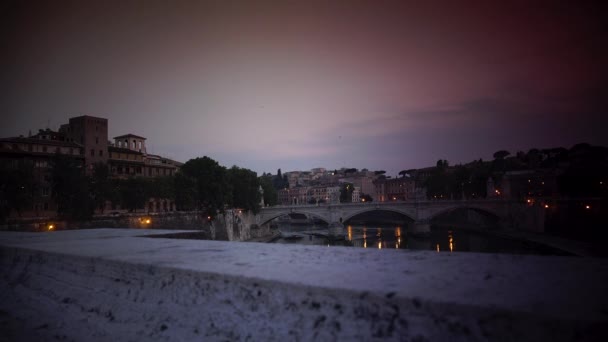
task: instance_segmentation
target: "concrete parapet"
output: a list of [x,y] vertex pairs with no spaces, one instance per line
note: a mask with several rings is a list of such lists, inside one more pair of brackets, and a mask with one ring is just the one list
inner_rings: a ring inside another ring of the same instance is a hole
[[138,236],[158,232],[111,229],[46,233],[0,233],[0,291],[3,295],[0,308],[9,324],[9,337],[40,339],[60,338],[93,341],[162,340],[355,340],[442,340],[459,341],[482,340],[590,340],[607,335],[608,299],[603,287],[608,282],[608,264],[607,260],[566,257],[545,257],[466,253],[445,253],[346,248],[144,238]]

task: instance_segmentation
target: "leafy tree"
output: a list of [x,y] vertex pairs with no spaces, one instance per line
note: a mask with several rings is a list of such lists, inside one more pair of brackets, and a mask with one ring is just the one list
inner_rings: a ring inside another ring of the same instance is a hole
[[374,171],[374,174],[378,176],[379,175],[383,175],[387,172],[383,170],[377,170],[379,171]]
[[10,215],[10,211],[15,211],[20,217],[22,210],[32,207],[34,194],[39,189],[39,185],[34,176],[33,163],[28,163],[21,161],[15,165],[11,165],[7,162],[0,163],[0,178],[2,181],[0,184],[0,220],[3,220]]
[[148,183],[148,191],[146,191],[148,197],[152,198],[165,199],[175,200],[176,194],[175,187],[175,183],[174,176],[163,176],[152,178]]
[[402,176],[402,178],[406,176],[407,175],[411,174],[413,172],[417,170],[415,169],[408,169],[406,170],[401,170],[398,174]]
[[259,191],[260,183],[255,172],[247,169],[234,166],[227,171],[228,181],[232,190],[230,203],[233,207],[242,208],[246,210],[250,210],[255,214],[259,213],[260,207],[261,195]]
[[269,206],[273,206],[278,203],[278,199],[277,192],[272,182],[272,175],[268,174],[264,174],[258,179],[263,189],[264,203]]
[[148,198],[150,180],[146,180],[148,179],[132,177],[125,180],[121,180],[119,183],[122,206],[132,212],[136,211],[144,207],[146,202]]
[[188,211],[196,209],[196,200],[197,196],[196,191],[196,180],[193,178],[186,175],[181,171],[176,173],[173,180],[174,184],[173,186],[175,190],[175,202],[177,210]]
[[449,165],[448,161],[446,160],[441,160],[441,159],[437,161],[436,166],[437,168],[442,169],[447,169]]
[[505,150],[499,150],[493,154],[494,159],[504,159],[511,153]]
[[216,161],[206,156],[202,158],[189,159],[181,168],[181,172],[195,181],[195,205],[198,209],[207,211],[212,216],[216,215],[218,211],[223,213],[225,205],[229,203],[231,197],[226,168],[218,164]]
[[80,163],[72,158],[58,154],[53,157],[51,164],[51,173],[52,193],[58,208],[58,215],[68,218],[83,219],[90,218],[93,213],[95,204],[91,190],[91,183],[90,178],[85,175],[84,169]]
[[340,202],[343,203],[351,203],[352,201],[352,194],[354,190],[354,188],[353,184],[349,183],[343,183],[340,188]]
[[98,163],[93,166],[93,171],[91,181],[91,188],[92,194],[93,204],[96,208],[100,208],[102,213],[103,213],[105,206],[105,201],[110,200],[117,197],[112,193],[114,189],[111,183],[110,172],[107,164],[102,163]]

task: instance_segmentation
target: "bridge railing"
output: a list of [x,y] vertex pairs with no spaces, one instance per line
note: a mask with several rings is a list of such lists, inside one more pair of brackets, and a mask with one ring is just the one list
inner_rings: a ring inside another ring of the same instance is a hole
[[404,205],[428,205],[432,204],[441,205],[459,204],[466,203],[475,204],[486,203],[509,203],[522,202],[514,199],[491,198],[491,199],[461,200],[427,200],[421,201],[417,200],[413,201],[398,201],[370,202],[343,203],[323,204],[309,204],[287,205],[278,205],[262,208],[262,210],[279,209],[300,208],[298,209],[323,207],[327,208],[331,207],[352,206],[386,206],[403,204]]

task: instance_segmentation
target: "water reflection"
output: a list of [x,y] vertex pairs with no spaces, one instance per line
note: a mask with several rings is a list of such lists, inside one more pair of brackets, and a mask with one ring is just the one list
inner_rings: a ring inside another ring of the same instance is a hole
[[453,238],[452,231],[448,231],[449,244],[450,252],[453,252],[454,246],[453,242]]
[[284,237],[278,240],[279,243],[289,243],[338,246],[352,246],[362,248],[366,248],[393,249],[434,250],[438,252],[464,252],[468,251],[475,252],[535,254],[568,255],[560,251],[534,243],[497,237],[490,232],[486,232],[458,229],[458,227],[432,226],[430,233],[421,235],[409,234],[408,227],[396,226],[377,226],[349,225],[345,228],[344,239],[328,239],[327,232],[323,235],[323,230],[316,227],[293,227],[281,230],[298,236],[296,237]]

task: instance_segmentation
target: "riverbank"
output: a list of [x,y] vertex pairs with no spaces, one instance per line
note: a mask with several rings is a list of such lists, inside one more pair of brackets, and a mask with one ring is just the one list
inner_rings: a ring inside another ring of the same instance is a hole
[[374,338],[420,340],[591,340],[608,337],[608,297],[603,286],[608,282],[608,261],[604,259],[468,253],[437,253],[426,251],[385,250],[156,238],[145,238],[140,235],[159,234],[161,230],[93,229],[43,233],[0,232],[2,278],[1,282],[0,323],[15,340],[35,334],[35,338],[96,341],[225,339],[282,340],[370,340]]

